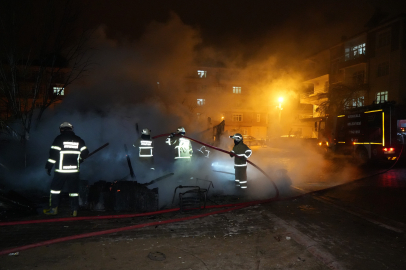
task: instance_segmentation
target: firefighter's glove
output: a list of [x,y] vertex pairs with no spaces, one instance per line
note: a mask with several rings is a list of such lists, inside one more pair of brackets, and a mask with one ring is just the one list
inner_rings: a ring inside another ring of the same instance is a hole
[[232,152],[229,153],[229,154],[231,158],[234,157]]
[[48,168],[45,169],[47,174],[50,176],[51,176],[51,168],[46,169]]
[[79,163],[80,164],[84,162],[86,160],[82,158],[80,158]]
[[172,138],[168,137],[165,142],[166,143],[169,145],[171,145],[171,139]]

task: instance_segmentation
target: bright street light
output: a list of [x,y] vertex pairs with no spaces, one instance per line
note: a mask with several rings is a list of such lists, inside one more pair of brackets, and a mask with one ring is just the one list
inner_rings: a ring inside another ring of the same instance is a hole
[[283,110],[282,105],[283,99],[284,101],[283,97],[280,97],[278,98],[279,106],[276,107],[279,109],[279,118],[278,116],[279,120],[279,123],[281,123],[281,111]]

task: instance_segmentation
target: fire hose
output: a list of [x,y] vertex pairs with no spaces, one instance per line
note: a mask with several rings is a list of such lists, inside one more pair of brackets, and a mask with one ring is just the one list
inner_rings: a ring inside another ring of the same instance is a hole
[[[321,191],[327,190],[332,188],[332,187],[325,189],[311,192],[287,198],[282,199],[278,197],[264,200],[254,201],[241,203],[221,205],[216,205],[206,206],[206,208],[223,208],[230,207],[225,209],[193,216],[148,223],[139,224],[130,226],[107,230],[70,236],[61,238],[54,239],[23,246],[7,249],[0,251],[0,255],[3,255],[32,248],[63,242],[71,240],[103,235],[146,227],[150,226],[154,226],[172,223],[201,218],[212,215],[224,213],[244,208],[249,206],[276,201],[290,200],[299,198],[310,194],[314,194]],[[173,209],[169,209],[147,213],[101,216],[86,217],[66,218],[39,220],[8,222],[0,222],[0,226],[27,224],[39,223],[71,221],[103,219],[122,218],[136,217],[143,216],[154,215],[171,212],[178,211],[178,207]],[[378,175],[386,172],[393,168],[397,163],[403,151],[403,146],[396,162],[388,169],[370,176]],[[203,145],[229,154],[227,151],[202,143]],[[169,135],[170,134],[166,134],[153,137],[155,138]],[[366,178],[364,177],[354,180],[355,182]],[[343,185],[348,183],[344,183]]]
[[[220,148],[204,143],[189,137],[182,135],[182,137],[186,138],[190,140],[205,146],[218,151],[231,155],[238,158],[242,158],[237,155],[229,151],[224,150]],[[275,188],[276,194],[275,198],[279,198],[279,191],[276,185],[270,176],[269,176],[260,168],[252,162],[248,160],[246,161],[257,169],[268,178],[271,182],[274,188]],[[151,139],[156,139],[156,138],[168,136],[173,134],[162,134],[160,135],[155,136]],[[181,136],[181,135],[176,134],[172,136]]]

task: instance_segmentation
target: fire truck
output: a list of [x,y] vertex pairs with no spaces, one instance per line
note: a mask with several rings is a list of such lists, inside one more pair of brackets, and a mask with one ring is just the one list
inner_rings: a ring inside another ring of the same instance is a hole
[[346,112],[336,116],[335,123],[335,132],[333,132],[334,141],[332,147],[336,153],[353,155],[356,158],[364,162],[373,159],[378,159],[395,160],[399,154],[403,143],[403,137],[398,132],[398,122],[395,107],[393,102],[388,102],[384,103],[344,110]]

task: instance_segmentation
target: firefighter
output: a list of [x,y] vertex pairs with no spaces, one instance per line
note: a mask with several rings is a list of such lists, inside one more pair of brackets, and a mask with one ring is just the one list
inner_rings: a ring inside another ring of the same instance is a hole
[[142,131],[141,136],[133,146],[136,147],[138,146],[139,150],[139,161],[144,164],[148,166],[151,170],[155,170],[154,165],[153,148],[153,142],[151,138],[151,130],[144,128]]
[[[230,157],[234,157],[235,179],[236,187],[238,187],[242,189],[246,189],[248,187],[247,182],[247,159],[251,156],[252,152],[252,151],[247,145],[243,143],[243,138],[241,134],[237,133],[232,136],[229,137],[233,139],[234,139],[234,145],[233,149],[230,153]],[[232,155],[235,154],[236,156]]]
[[50,189],[50,208],[43,211],[45,215],[56,215],[58,212],[58,207],[60,198],[60,194],[65,182],[67,182],[71,205],[71,216],[77,216],[77,213],[79,205],[79,185],[80,181],[79,176],[79,171],[80,165],[88,155],[89,151],[86,146],[84,141],[73,132],[73,126],[68,122],[63,122],[59,128],[61,134],[56,137],[53,142],[49,154],[49,158],[45,166],[46,172],[50,177],[52,168],[55,165],[53,178]]
[[191,143],[189,139],[182,137],[185,135],[185,131],[184,127],[179,127],[176,133],[173,133],[167,138],[166,143],[170,145],[174,146],[174,156],[175,160],[177,160],[190,161],[193,153],[193,151]]

